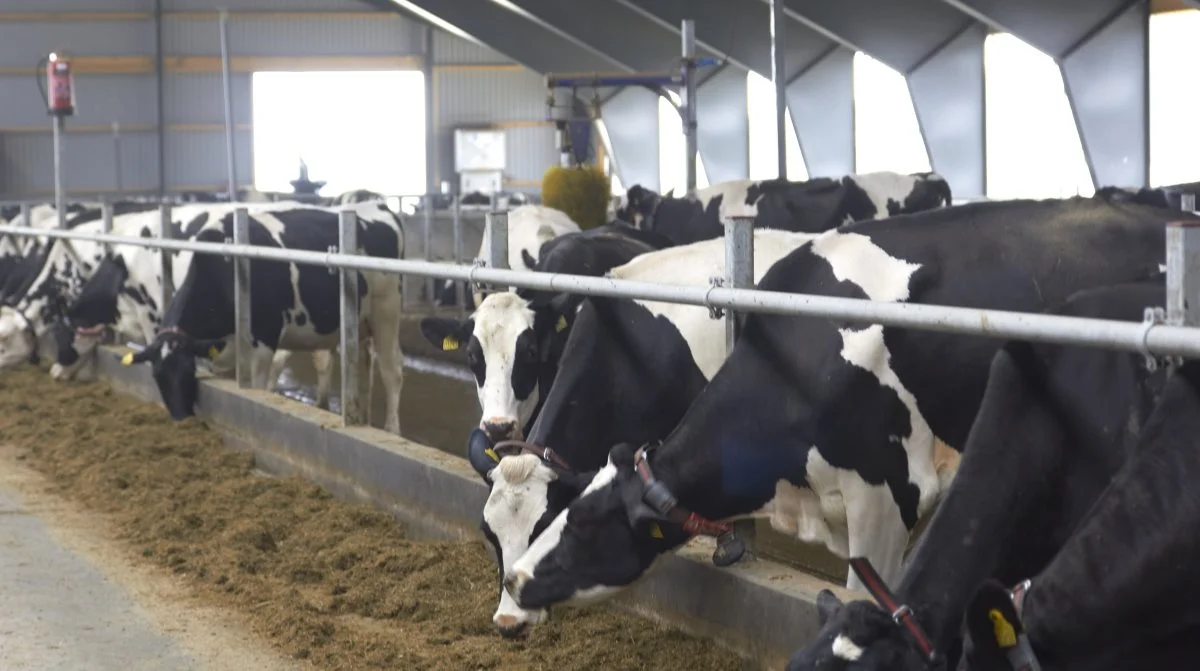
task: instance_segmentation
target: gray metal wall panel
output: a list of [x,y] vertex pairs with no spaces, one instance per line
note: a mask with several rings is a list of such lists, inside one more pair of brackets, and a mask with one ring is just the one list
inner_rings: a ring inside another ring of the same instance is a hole
[[[201,132],[167,132],[166,137],[166,147],[167,163],[166,176],[169,190],[185,186],[201,186],[222,188],[227,183],[225,135],[223,131]],[[250,132],[238,131],[235,135],[235,151],[237,155],[237,180],[239,185],[252,183],[252,138]]]
[[1061,67],[1065,86],[1073,108],[1083,147],[1095,186],[1146,186],[1149,182],[1149,137],[1148,30],[1149,8],[1144,1],[1129,8],[1116,20],[1063,60]]
[[[143,125],[154,123],[154,108],[146,101],[153,101],[155,81],[152,75],[88,75],[76,78],[77,114],[67,121],[68,126],[106,124],[113,122]],[[0,126],[50,126],[50,119],[33,75],[0,75],[0,91],[5,91],[4,104],[0,106]]]
[[511,59],[485,46],[442,31],[434,31],[434,65],[447,64],[493,64],[512,63]]
[[[221,75],[208,73],[168,74],[164,79],[164,112],[167,124],[224,124],[223,84]],[[252,122],[251,92],[251,74],[233,74],[231,82],[234,119],[234,124],[248,124]]]
[[516,180],[540,182],[546,170],[553,165],[557,165],[558,157],[555,144],[554,129],[548,126],[529,126],[527,127],[514,127],[506,129],[506,144],[509,153],[506,177]]
[[164,11],[212,11],[218,6],[226,7],[232,11],[245,10],[306,11],[369,11],[371,7],[357,0],[191,0],[164,0]]
[[[43,195],[53,192],[53,168],[52,139],[49,134],[11,134],[0,138],[0,191],[8,195]],[[69,193],[106,192],[115,189],[114,151],[111,136],[104,134],[77,134],[67,133],[63,147],[64,157],[63,168],[64,186]],[[156,179],[155,136],[151,133],[135,133],[122,136],[122,182],[125,190],[153,190]]]
[[745,179],[749,177],[749,124],[746,93],[747,85],[746,72],[739,68],[727,66],[710,78],[699,88],[697,112],[699,152],[703,158],[706,173],[711,184],[732,180]]
[[808,173],[813,177],[846,175],[855,171],[855,142],[853,86],[853,52],[847,49],[837,48],[799,77],[788,83],[786,90],[787,102]]
[[545,118],[545,87],[542,77],[527,70],[511,72],[498,71],[448,71],[435,73],[437,92],[437,112],[439,123],[446,127],[461,123],[478,123],[492,121],[521,121],[540,120]]
[[976,23],[908,76],[909,89],[933,169],[947,178],[955,197],[978,197],[986,194],[985,100],[983,46],[987,33],[986,27]]
[[655,191],[660,190],[658,95],[645,89],[631,88],[621,92],[604,104],[603,117],[612,148],[614,164],[622,183],[627,189],[638,184]]
[[[241,19],[233,14],[229,21],[230,52],[239,56],[251,56],[419,54],[421,50],[420,25],[397,15],[381,14],[379,18],[367,18],[316,20],[307,18]],[[219,24],[215,11],[212,20],[167,17],[164,23],[164,44],[169,55],[220,55]]]
[[148,21],[98,21],[94,22],[0,22],[0,67],[34,67],[40,59],[52,51],[62,49],[74,54],[93,56],[105,56],[152,55],[154,47],[152,23]]

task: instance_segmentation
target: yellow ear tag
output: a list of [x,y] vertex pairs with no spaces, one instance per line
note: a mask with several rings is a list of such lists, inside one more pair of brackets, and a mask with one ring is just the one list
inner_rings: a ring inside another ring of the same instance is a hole
[[452,336],[446,336],[443,341],[442,346],[443,351],[454,351],[459,349],[459,343],[457,339]]
[[998,646],[1002,648],[1010,648],[1015,646],[1017,642],[1014,628],[997,609],[992,609],[988,611],[988,617],[992,621],[994,633]]
[[561,332],[566,329],[568,325],[565,316],[560,315],[556,323],[555,328],[556,332]]
[[132,365],[133,361],[134,354],[132,352],[128,352],[121,358],[121,365],[128,366]]
[[649,527],[649,531],[652,538],[659,539],[664,538],[663,533],[660,527],[657,523],[652,522]]
[[500,459],[498,455],[492,448],[485,449],[485,454],[491,458],[494,462],[499,463]]
[[220,355],[220,351],[216,345],[210,347],[208,354],[208,358],[214,360]]

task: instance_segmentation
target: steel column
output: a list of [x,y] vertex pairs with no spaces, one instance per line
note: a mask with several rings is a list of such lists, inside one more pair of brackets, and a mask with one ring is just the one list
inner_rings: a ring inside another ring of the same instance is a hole
[[[461,195],[454,195],[452,205],[453,247],[453,260],[456,265],[463,263],[461,203]],[[453,284],[455,293],[458,298],[456,302],[460,318],[466,316],[466,293],[468,288],[465,282],[455,280]]]
[[775,122],[777,142],[777,167],[778,177],[787,178],[786,129],[785,130],[787,108],[784,52],[784,0],[771,0],[770,36],[772,61],[771,75],[775,96]]
[[[164,314],[170,304],[175,292],[173,273],[173,252],[164,248],[160,254],[162,286],[161,305]],[[173,238],[173,232],[171,227],[172,207],[169,201],[164,200],[159,207],[160,219],[158,235],[161,240],[169,240]]]
[[63,116],[55,115],[53,121],[53,158],[55,203],[58,225],[59,229],[65,229],[67,217],[66,206],[66,195],[63,184],[62,175],[62,162],[64,125],[65,121]]
[[1200,225],[1196,222],[1173,222],[1167,225],[1166,236],[1167,295],[1166,310],[1168,323],[1175,325],[1200,326]]
[[122,195],[123,191],[121,144],[120,124],[113,121],[112,126],[113,152],[114,162],[114,177],[116,194],[118,198]]
[[[246,258],[233,258],[234,272],[235,342],[236,368],[236,380],[239,388],[246,389],[253,387],[253,371],[251,307],[252,288],[250,270],[250,259]],[[233,228],[233,244],[250,245],[248,208],[239,207],[234,211]]]
[[[754,216],[733,216],[724,222],[725,260],[725,270],[724,285],[731,288],[748,289],[754,287]],[[737,521],[733,525],[737,535],[743,542],[747,550],[746,559],[752,558],[756,535],[756,520],[750,519]],[[731,354],[740,335],[739,316],[734,310],[726,310],[724,314],[727,350]],[[741,315],[742,321],[746,317]]]
[[[101,202],[101,232],[104,234],[111,234],[113,230],[113,221],[114,213],[112,203],[105,199]],[[102,246],[106,257],[111,256],[113,252],[113,248],[111,244],[105,243]]]
[[[366,424],[366,409],[370,399],[362,399],[359,360],[366,353],[360,352],[359,326],[360,316],[359,273],[353,270],[343,269],[339,272],[340,314],[339,344],[341,369],[341,405],[343,425],[347,427]],[[339,215],[339,249],[341,254],[358,254],[357,236],[358,230],[357,214],[352,210],[342,210]],[[374,373],[368,366],[367,373],[371,377]]]
[[154,7],[155,61],[155,86],[156,108],[155,118],[156,130],[157,168],[157,194],[161,199],[166,193],[166,125],[164,83],[165,73],[165,60],[162,31],[163,15],[162,0],[154,0]]
[[222,69],[222,82],[224,105],[227,164],[228,196],[230,202],[236,202],[237,198],[236,163],[232,94],[232,80],[228,31],[228,24],[229,14],[227,8],[221,8],[219,13],[220,50]]
[[423,77],[425,132],[425,190],[427,194],[436,192],[440,176],[437,173],[436,163],[437,147],[437,121],[435,117],[434,56],[434,47],[433,26],[425,25],[422,35],[423,47],[422,71]]
[[[485,226],[485,234],[486,266],[493,269],[509,269],[509,249],[508,212],[494,209],[486,213]],[[494,285],[489,288],[495,291],[501,291],[505,289]]]
[[[423,198],[423,226],[422,230],[423,240],[423,260],[430,261],[434,259],[431,248],[432,240],[434,196],[431,192],[427,191]],[[425,291],[425,296],[432,311],[434,304],[435,279],[428,277],[424,283]]]
[[681,97],[683,118],[683,131],[685,135],[686,169],[686,195],[690,198],[695,194],[697,178],[698,145],[697,140],[697,104],[696,95],[697,91],[695,59],[695,28],[693,19],[685,19],[682,23],[681,33],[684,85]]

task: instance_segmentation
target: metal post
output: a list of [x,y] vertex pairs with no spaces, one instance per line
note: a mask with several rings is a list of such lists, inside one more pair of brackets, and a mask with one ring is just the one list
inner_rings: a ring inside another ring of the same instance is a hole
[[[433,210],[434,198],[433,194],[427,191],[423,198],[423,259],[427,261],[433,260],[432,247]],[[435,278],[426,278],[424,282],[427,302],[428,300],[431,311],[434,307]]]
[[784,0],[771,0],[771,17],[770,22],[772,62],[772,80],[774,85],[776,118],[778,177],[787,178],[786,139],[786,99],[784,31]]
[[64,116],[55,115],[53,125],[53,152],[55,203],[59,229],[65,229],[67,217],[66,206],[66,194],[64,190],[62,176],[62,163],[64,124]]
[[[235,340],[236,380],[239,388],[246,389],[253,387],[252,362],[251,291],[250,259],[242,257],[233,258],[234,268]],[[234,210],[233,227],[233,243],[240,245],[250,245],[248,208],[239,207]]]
[[[508,212],[494,209],[486,213],[485,226],[485,239],[487,240],[485,264],[490,268],[509,269],[508,261],[509,255]],[[505,290],[498,287],[492,287],[496,291]]]
[[[113,219],[114,213],[112,203],[106,199],[101,203],[102,223],[101,233],[105,234],[111,234],[113,230]],[[106,256],[111,256],[113,251],[111,243],[103,243],[102,247]]]
[[[454,195],[452,205],[453,247],[453,259],[456,265],[463,263],[462,248],[461,196]],[[466,292],[468,288],[465,282],[455,280],[453,284],[457,297],[458,311],[460,318],[466,316]]]
[[[160,253],[161,257],[162,295],[161,309],[165,311],[173,298],[175,291],[173,276],[172,252],[164,248]],[[159,237],[164,240],[171,239],[173,235],[171,224],[172,208],[169,201],[164,200],[159,204],[160,218]]]
[[234,126],[231,88],[232,84],[228,33],[228,22],[229,14],[227,8],[219,9],[220,46],[222,67],[227,162],[227,172],[229,201],[234,203],[237,199]]
[[695,32],[693,19],[683,19],[681,29],[683,63],[682,67],[684,80],[682,101],[683,122],[685,138],[686,164],[686,181],[687,197],[694,197],[697,180],[697,155],[698,151],[697,138],[696,95]]
[[1196,211],[1196,195],[1191,193],[1181,194],[1181,210],[1187,212],[1192,212]]
[[1168,323],[1187,326],[1200,326],[1200,221],[1170,222],[1166,230],[1166,263],[1167,267],[1166,290],[1166,310]]
[[[754,216],[734,216],[724,222],[725,258],[725,272],[724,283],[726,287],[742,289],[754,288]],[[751,519],[737,521],[733,525],[737,536],[742,540],[747,550],[747,558],[752,558],[756,535],[756,521]],[[740,332],[737,319],[738,315],[732,310],[726,310],[724,315],[726,330],[727,351],[732,352]]]
[[112,129],[114,168],[115,189],[117,197],[120,198],[123,193],[123,185],[121,151],[121,141],[120,124],[117,122],[112,122]]
[[[339,273],[341,325],[339,346],[341,361],[341,404],[343,425],[347,427],[366,424],[364,400],[360,397],[359,364],[359,310],[358,271],[342,269]],[[352,210],[342,210],[339,215],[339,251],[343,254],[356,254],[358,250],[357,241],[357,214]],[[368,367],[369,375],[374,373]]]

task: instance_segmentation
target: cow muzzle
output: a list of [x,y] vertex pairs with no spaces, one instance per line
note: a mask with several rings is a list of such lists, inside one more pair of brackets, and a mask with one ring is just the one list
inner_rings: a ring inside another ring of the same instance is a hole
[[492,417],[481,422],[480,428],[484,431],[491,442],[494,443],[504,440],[519,439],[517,424],[515,420],[496,417]]
[[530,623],[512,615],[500,615],[493,620],[499,634],[505,638],[514,639],[525,638],[529,633],[531,628]]

